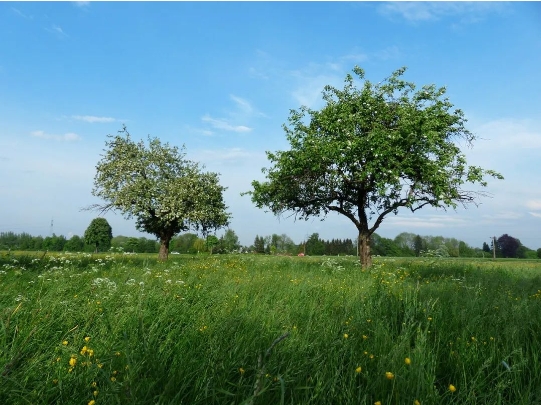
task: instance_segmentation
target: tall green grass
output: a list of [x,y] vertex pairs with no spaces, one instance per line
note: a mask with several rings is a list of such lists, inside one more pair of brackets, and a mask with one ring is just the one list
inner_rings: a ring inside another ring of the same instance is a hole
[[512,262],[432,260],[377,260],[372,270],[362,272],[354,258],[265,257],[255,256],[175,257],[165,264],[148,257],[115,255],[24,256],[3,255],[0,259],[0,404],[158,404],[375,404],[479,404],[541,404],[541,262]]

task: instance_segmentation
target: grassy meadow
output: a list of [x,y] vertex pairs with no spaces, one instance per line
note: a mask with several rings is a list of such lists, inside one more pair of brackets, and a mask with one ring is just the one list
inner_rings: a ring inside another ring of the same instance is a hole
[[30,255],[0,254],[0,404],[82,404],[352,404],[541,404],[541,261],[419,259],[413,260],[377,258],[371,271],[362,271],[354,257],[287,257],[243,255],[203,256],[170,256],[168,263],[158,263],[155,256],[136,255],[40,254]]

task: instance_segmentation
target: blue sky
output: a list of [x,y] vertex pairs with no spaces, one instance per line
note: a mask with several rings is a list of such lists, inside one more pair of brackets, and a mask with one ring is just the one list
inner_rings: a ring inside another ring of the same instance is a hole
[[[470,163],[497,170],[505,176],[505,181],[491,181],[487,189],[493,197],[481,199],[478,207],[445,211],[428,208],[411,215],[405,209],[383,221],[377,233],[388,238],[404,232],[455,237],[479,248],[490,236],[508,233],[535,250],[541,245],[541,3],[321,2],[272,3],[184,2],[1,2],[0,7],[0,195],[0,230],[48,235],[52,219],[55,234],[81,235],[96,214],[79,210],[98,201],[91,194],[96,165],[103,150],[107,134],[115,134],[125,122],[134,139],[145,138],[149,134],[177,146],[186,145],[188,158],[204,163],[207,169],[221,173],[221,183],[228,187],[225,198],[233,217],[231,225],[243,244],[252,244],[255,236],[286,233],[297,242],[316,231],[325,239],[355,237],[355,227],[347,219],[331,214],[323,222],[318,219],[298,222],[260,211],[241,192],[249,190],[252,179],[262,180],[261,167],[268,166],[264,152],[288,149],[282,126],[291,110],[304,105],[314,108],[322,107],[321,91],[326,84],[341,87],[346,74],[357,64],[366,70],[367,78],[377,83],[399,67],[408,67],[405,78],[418,84],[446,85],[450,101],[466,113],[469,129],[479,137],[472,149],[464,149]],[[140,236],[133,223],[118,215],[106,215],[115,235]]]

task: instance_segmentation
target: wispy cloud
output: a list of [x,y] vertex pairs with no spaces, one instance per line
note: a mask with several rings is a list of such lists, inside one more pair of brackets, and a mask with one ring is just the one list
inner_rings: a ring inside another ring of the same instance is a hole
[[21,11],[18,9],[14,7],[11,7],[11,9],[14,13],[23,18],[28,19],[33,19],[33,16],[29,16],[25,14]]
[[74,1],[73,4],[78,7],[84,9],[88,8],[90,5],[90,1]]
[[380,13],[391,18],[397,16],[411,22],[436,21],[448,16],[459,17],[462,23],[471,23],[481,21],[485,15],[491,12],[499,12],[505,8],[505,5],[489,2],[401,2],[388,2],[380,4],[378,8]]
[[536,124],[527,120],[505,119],[499,119],[484,123],[476,128],[475,131],[483,140],[487,140],[490,142],[484,142],[483,148],[498,149],[536,149],[541,148],[541,132]]
[[266,115],[258,110],[247,100],[232,94],[231,93],[230,97],[235,103],[239,112],[231,113],[231,115],[240,116],[245,119],[248,119],[252,117],[266,117]]
[[529,212],[529,214],[535,217],[540,218],[541,218],[541,213],[533,212]]
[[526,207],[533,210],[541,210],[541,200],[531,200],[526,202]]
[[69,37],[67,33],[59,26],[55,24],[51,24],[53,25],[49,28],[46,28],[46,30],[57,35],[59,38]]
[[229,122],[225,119],[219,119],[213,118],[207,114],[201,118],[202,121],[210,124],[214,128],[227,131],[242,133],[244,133],[252,131],[252,128],[242,125],[234,125]]
[[401,216],[400,215],[386,218],[384,222],[391,226],[398,226],[406,228],[441,228],[467,226],[471,223],[463,218],[459,218],[448,216],[421,216],[413,217]]
[[40,130],[31,132],[31,136],[38,138],[50,140],[61,141],[71,142],[80,140],[81,138],[78,134],[74,133],[67,133],[63,135],[60,135],[48,134],[43,131]]
[[[238,125],[237,122],[249,122],[255,118],[260,117],[266,117],[266,115],[256,109],[250,101],[236,95],[230,94],[230,98],[234,103],[234,107],[226,111],[226,118],[215,118],[208,114],[204,115],[201,119],[203,122],[209,124],[213,129],[241,133],[251,132],[253,128],[247,125]],[[204,135],[212,135],[215,133],[207,129],[198,130]]]
[[84,121],[90,123],[108,123],[118,121],[117,119],[110,117],[103,117],[84,115],[86,116],[76,115],[71,117],[77,120]]
[[234,148],[226,148],[210,150],[202,150],[200,153],[203,160],[222,161],[236,161],[249,158],[254,156],[254,153],[248,151],[241,148],[236,147]]
[[518,212],[510,211],[501,211],[488,215],[484,215],[481,217],[491,220],[514,220],[519,219],[523,217],[523,214]]

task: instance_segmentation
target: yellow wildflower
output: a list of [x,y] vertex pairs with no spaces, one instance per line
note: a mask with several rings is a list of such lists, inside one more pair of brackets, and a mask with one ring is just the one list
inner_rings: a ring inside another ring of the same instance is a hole
[[76,365],[77,361],[78,360],[74,357],[71,357],[69,361],[69,365],[72,367],[74,367]]
[[357,367],[355,371],[357,372],[355,373],[361,373],[362,369],[360,366],[358,367]]
[[456,387],[454,385],[450,384],[448,388],[450,392],[454,392],[456,391]]
[[410,365],[411,363],[411,359],[407,357],[406,356],[405,360],[404,360],[406,365]]
[[385,374],[387,379],[391,380],[394,379],[395,376],[394,375],[392,372],[386,372]]
[[65,340],[61,343],[65,346],[68,345],[68,341],[66,340]]
[[420,401],[416,400],[414,401],[414,405],[421,405]]
[[81,355],[85,355],[88,349],[87,346],[85,346],[81,349],[80,353]]
[[376,405],[382,405],[381,401],[377,401],[373,404]]
[[346,333],[343,335],[345,339],[346,339],[350,336]]
[[96,401],[94,400],[90,400],[88,403],[88,405],[95,405]]
[[113,376],[109,379],[113,382],[115,382],[116,381],[116,377]]
[[89,342],[90,338],[89,336],[88,336],[84,338],[85,342]]
[[242,367],[238,369],[240,370],[239,371],[242,376],[245,372],[245,371]]
[[95,397],[100,393],[98,392],[100,391],[96,390],[94,391],[93,392],[93,396]]

